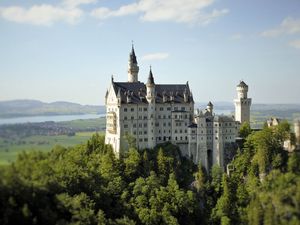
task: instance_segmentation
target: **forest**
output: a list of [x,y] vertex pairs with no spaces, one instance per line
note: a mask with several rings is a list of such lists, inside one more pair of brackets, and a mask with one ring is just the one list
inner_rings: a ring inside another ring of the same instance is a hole
[[213,166],[210,171],[206,171],[201,165],[194,165],[191,160],[181,155],[179,148],[169,143],[159,145],[152,149],[138,150],[128,138],[130,148],[122,158],[116,158],[110,146],[104,144],[104,135],[96,134],[85,143],[71,147],[56,146],[49,152],[41,152],[37,151],[20,153],[16,161],[9,165],[0,167],[0,224],[56,224],[60,225],[67,224],[131,225],[136,224],[154,225],[159,224],[217,224],[225,225],[234,224],[265,225],[295,225],[300,224],[300,157],[297,152],[289,153],[283,150],[283,142],[290,134],[290,125],[286,122],[272,128],[265,127],[259,131],[252,132],[249,125],[242,126],[241,135],[245,138],[243,146],[238,152],[231,164],[231,174],[226,173],[219,166]]

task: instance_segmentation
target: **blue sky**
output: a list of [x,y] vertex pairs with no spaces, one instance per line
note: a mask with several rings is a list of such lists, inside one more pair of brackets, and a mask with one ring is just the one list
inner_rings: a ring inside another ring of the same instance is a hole
[[235,86],[242,78],[250,87],[249,95],[255,103],[300,103],[300,0],[254,0],[250,1],[222,0],[141,0],[137,1],[113,0],[66,0],[40,1],[1,0],[0,8],[0,100],[23,99],[36,99],[48,102],[61,100],[89,104],[103,104],[105,92],[109,84],[112,73],[116,81],[126,81],[128,57],[133,39],[140,69],[139,80],[146,81],[151,64],[156,83],[184,83],[189,80],[195,100],[200,102],[215,101],[231,101],[236,97]]

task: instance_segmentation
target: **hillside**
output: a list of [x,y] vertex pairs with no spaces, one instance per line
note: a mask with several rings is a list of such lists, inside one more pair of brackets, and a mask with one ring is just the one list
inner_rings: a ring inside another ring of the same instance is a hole
[[35,100],[13,100],[11,101],[0,101],[0,118],[18,117],[29,116],[35,116],[58,115],[91,114],[100,114],[105,112],[104,106],[86,105],[82,105],[75,103],[59,101],[50,103],[46,103],[41,101]]

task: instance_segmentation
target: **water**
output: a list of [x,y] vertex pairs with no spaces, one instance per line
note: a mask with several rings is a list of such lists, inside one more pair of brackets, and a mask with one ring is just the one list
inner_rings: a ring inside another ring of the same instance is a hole
[[83,114],[81,115],[63,115],[43,116],[38,116],[26,117],[6,118],[0,118],[0,125],[7,124],[13,124],[28,123],[28,122],[32,123],[50,121],[59,122],[76,120],[81,119],[93,119],[103,117],[106,115],[104,114]]
[[[28,123],[28,122],[32,123],[50,121],[59,122],[76,120],[81,119],[93,119],[103,117],[105,117],[105,114],[83,114],[81,115],[63,115],[43,116],[38,116],[26,117],[6,118],[0,118],[0,125],[7,124],[13,124]],[[214,110],[215,115],[230,115],[232,114],[232,110]]]

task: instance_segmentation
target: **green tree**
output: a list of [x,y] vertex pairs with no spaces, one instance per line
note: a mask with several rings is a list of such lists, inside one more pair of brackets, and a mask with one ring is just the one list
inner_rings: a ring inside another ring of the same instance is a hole
[[250,125],[250,123],[246,122],[244,122],[241,126],[239,132],[239,136],[243,138],[247,138],[251,133],[252,131]]

